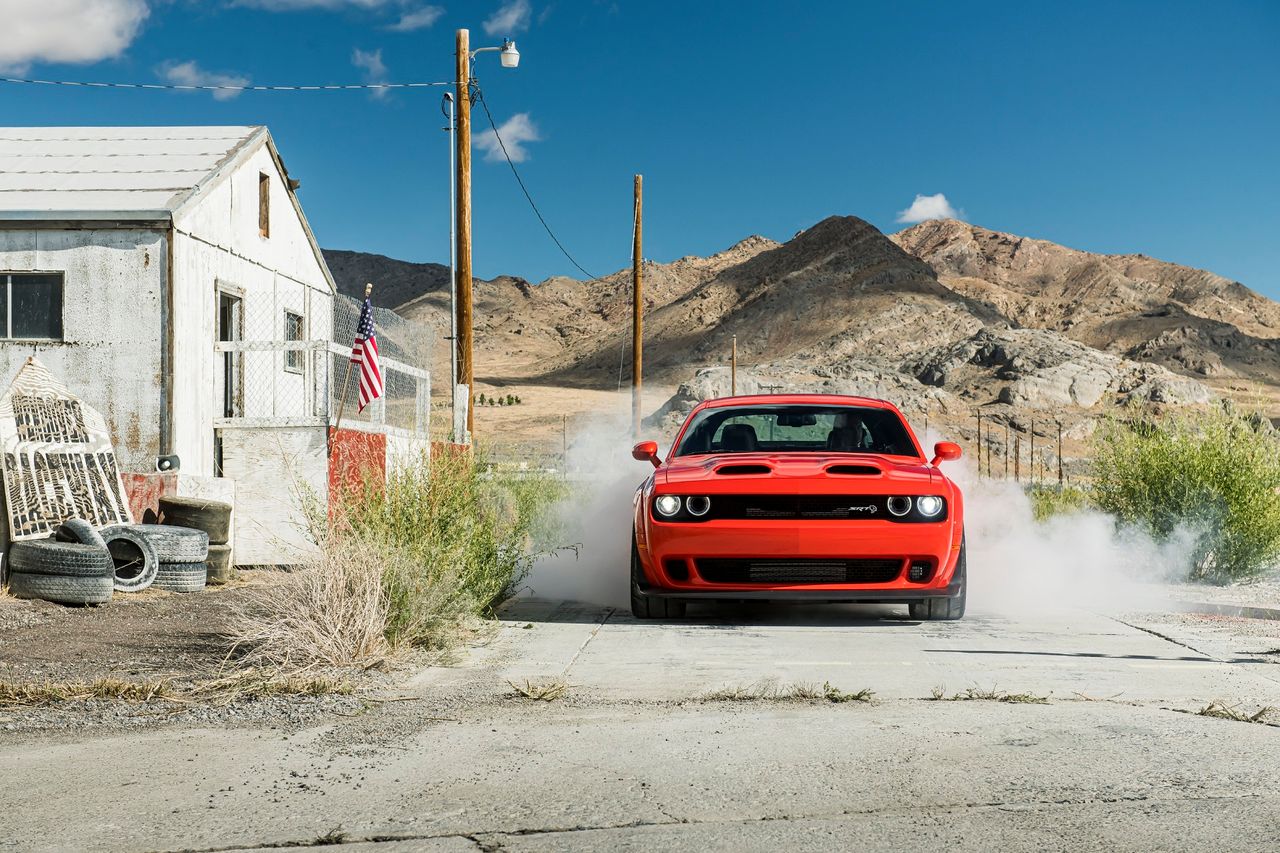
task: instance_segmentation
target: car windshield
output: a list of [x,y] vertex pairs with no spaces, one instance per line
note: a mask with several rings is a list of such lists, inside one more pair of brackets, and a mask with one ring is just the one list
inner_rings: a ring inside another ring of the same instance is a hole
[[698,413],[686,429],[674,455],[679,456],[714,453],[776,452],[845,452],[916,456],[918,452],[901,419],[894,411],[878,408],[835,405],[760,405],[707,408]]

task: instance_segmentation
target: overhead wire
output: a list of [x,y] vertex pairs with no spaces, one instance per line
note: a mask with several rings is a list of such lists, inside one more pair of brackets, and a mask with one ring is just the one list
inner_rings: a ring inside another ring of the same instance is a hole
[[408,89],[453,86],[454,82],[422,82],[343,84],[293,85],[217,84],[191,84],[51,80],[26,78],[0,77],[0,83],[34,85],[99,88],[189,91],[234,91],[239,92],[262,91],[320,91]]

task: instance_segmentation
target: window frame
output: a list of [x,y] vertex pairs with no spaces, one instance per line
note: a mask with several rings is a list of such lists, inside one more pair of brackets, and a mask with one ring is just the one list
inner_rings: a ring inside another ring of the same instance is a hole
[[[284,330],[283,341],[288,342],[304,342],[308,340],[305,314],[291,309],[284,309]],[[305,372],[305,365],[306,361],[303,350],[293,350],[285,349],[283,363],[285,372],[301,375]],[[295,338],[290,337],[290,318],[296,318],[299,337]]]
[[260,171],[258,178],[258,217],[259,237],[266,239],[270,239],[270,175],[266,172]]
[[[4,326],[0,330],[0,341],[66,342],[65,298],[66,294],[66,272],[55,270],[0,270],[0,283],[3,287],[2,299],[4,299],[6,316]],[[56,277],[59,290],[58,323],[61,334],[57,337],[14,336],[12,332],[13,326],[13,276],[39,276]]]

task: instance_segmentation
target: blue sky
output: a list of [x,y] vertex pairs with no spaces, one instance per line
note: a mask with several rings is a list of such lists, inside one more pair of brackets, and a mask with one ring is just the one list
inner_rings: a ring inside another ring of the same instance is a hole
[[[645,174],[645,249],[657,261],[717,251],[754,232],[782,240],[830,214],[855,214],[890,233],[917,195],[941,195],[970,222],[1099,252],[1137,252],[1213,270],[1280,299],[1280,2],[855,3],[335,0],[0,0],[0,11],[26,30],[0,48],[0,65],[8,74],[63,79],[136,81],[233,79],[261,84],[449,80],[455,28],[469,27],[474,47],[515,37],[523,58],[517,71],[500,69],[495,53],[478,57],[477,74],[496,118],[520,144],[524,179],[561,240],[588,270],[601,275],[629,264],[632,174]],[[448,262],[448,150],[437,90],[333,93],[248,93],[218,100],[206,93],[86,90],[0,85],[0,112],[6,124],[268,124],[276,138],[322,246],[378,252],[407,260]],[[474,177],[475,270],[480,276],[575,274],[530,212],[506,166],[477,147]]]

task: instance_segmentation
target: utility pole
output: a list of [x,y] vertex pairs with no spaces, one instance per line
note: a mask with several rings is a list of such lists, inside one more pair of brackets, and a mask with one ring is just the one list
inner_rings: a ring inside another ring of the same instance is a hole
[[468,444],[474,429],[472,290],[471,193],[471,119],[469,30],[460,28],[456,34],[456,194],[456,224],[457,260],[455,273],[457,330],[455,344],[457,354],[458,372],[457,382],[468,386],[466,409],[466,435],[459,438]]
[[642,175],[636,174],[634,178],[633,271],[632,388],[633,435],[638,437],[640,432],[642,407],[642,356],[643,344],[642,251]]
[[735,333],[732,337],[731,364],[731,396],[736,396],[736,378],[737,356],[737,337]]

